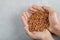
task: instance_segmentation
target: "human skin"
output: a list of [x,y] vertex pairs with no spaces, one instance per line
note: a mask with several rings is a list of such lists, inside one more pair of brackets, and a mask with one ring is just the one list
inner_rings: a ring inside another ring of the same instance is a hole
[[49,16],[49,20],[50,24],[49,31],[57,35],[58,36],[60,36],[60,23],[57,16],[57,13],[49,7],[45,6],[42,7],[47,10],[48,10],[48,11],[50,15]]
[[[48,30],[45,30],[43,32],[36,32],[34,31],[34,32],[30,32],[28,28],[28,24],[27,23],[28,18],[31,14],[30,14],[31,12],[36,12],[37,10],[41,10],[44,11],[44,9],[42,7],[34,5],[28,9],[28,12],[23,12],[23,14],[22,14],[22,21],[23,21],[25,27],[24,28],[27,34],[29,35],[31,38],[33,38],[33,39],[39,39],[40,40],[41,39],[41,40],[55,40],[52,37],[50,33]],[[29,12],[29,13],[28,13]]]

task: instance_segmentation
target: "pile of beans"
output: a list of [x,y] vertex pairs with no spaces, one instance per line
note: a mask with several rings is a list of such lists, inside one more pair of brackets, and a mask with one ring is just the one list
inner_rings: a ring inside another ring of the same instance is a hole
[[33,13],[31,13],[31,15],[28,19],[29,31],[32,31],[30,32],[35,31],[42,31],[46,29],[48,29],[49,25],[49,21],[48,17],[49,19],[49,14],[46,10],[44,11],[39,10]]

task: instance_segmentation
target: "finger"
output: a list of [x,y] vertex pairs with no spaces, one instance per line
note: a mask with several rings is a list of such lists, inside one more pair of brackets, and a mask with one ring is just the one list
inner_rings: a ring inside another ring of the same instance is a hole
[[38,39],[42,39],[46,37],[44,33],[45,32],[34,32],[34,33]]
[[54,20],[58,20],[57,14],[56,11],[52,17],[54,18]]
[[49,18],[51,15],[51,18],[53,18],[56,24],[57,23],[59,22],[57,16],[56,12],[51,9],[50,7],[44,6],[42,7],[47,10],[48,12],[49,10]]
[[48,36],[46,37],[50,37],[50,39],[54,40],[51,34],[47,29],[45,32],[47,34],[44,34]]
[[44,10],[41,6],[33,5],[32,8],[36,10],[44,11]]
[[54,15],[55,11],[53,11],[50,7],[44,6],[42,7],[47,10],[48,11],[49,11],[50,16]]
[[37,11],[38,10],[36,10],[31,7],[28,9],[29,14],[30,13],[33,13]]
[[49,16],[49,20],[51,24],[52,22],[52,26],[54,23],[54,25],[58,23],[59,23],[59,21],[56,16]]
[[43,32],[49,35],[48,36],[50,35],[52,38],[52,36],[49,30],[45,29],[47,30]]
[[26,14],[28,18],[31,14],[29,14],[26,10]]
[[23,15],[22,17],[21,17],[23,22],[25,26],[29,26],[28,25]]
[[47,29],[51,32],[53,32],[53,29],[51,27],[53,26],[51,26]]
[[43,8],[43,5],[42,8],[44,11],[45,12],[49,13],[49,11]]
[[42,32],[48,33],[46,32],[50,33],[47,29],[44,31]]
[[38,10],[33,9],[33,7],[30,7],[29,10],[34,12]]
[[28,19],[26,12],[23,12],[23,16],[27,22],[27,17]]
[[50,31],[47,30],[45,30],[41,32],[34,31],[33,33],[34,33],[37,34],[35,33],[39,34],[43,34]]

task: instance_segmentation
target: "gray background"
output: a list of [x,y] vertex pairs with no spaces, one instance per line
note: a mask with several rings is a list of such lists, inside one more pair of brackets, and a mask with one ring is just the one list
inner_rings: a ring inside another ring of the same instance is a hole
[[[41,5],[47,5],[54,9],[57,13],[58,15],[59,21],[60,19],[60,7],[59,3],[60,5],[60,0],[0,0],[0,40],[31,40],[31,38],[26,35],[23,28],[24,27],[21,21],[21,15],[23,11],[24,11],[30,6],[34,4]],[[58,36],[53,35],[53,36],[55,39],[56,40],[60,40],[60,38],[56,37]]]

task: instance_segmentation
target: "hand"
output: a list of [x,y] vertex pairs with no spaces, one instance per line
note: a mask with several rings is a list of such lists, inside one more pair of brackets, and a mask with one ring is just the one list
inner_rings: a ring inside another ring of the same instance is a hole
[[45,6],[42,7],[49,12],[49,21],[51,26],[56,24],[59,23],[58,18],[57,20],[57,15],[55,11],[49,7]]
[[[50,25],[49,30],[53,33],[57,27],[58,29],[59,27],[54,26],[57,24],[59,24],[59,23],[56,12],[49,7],[45,6],[42,7],[49,12],[49,21]],[[57,25],[57,26],[58,26],[59,25]]]
[[[33,6],[28,9],[28,10],[30,13],[27,13],[29,12],[24,12],[22,16],[22,19],[25,26],[24,28],[26,31],[26,32],[31,38],[36,39],[40,39],[45,40],[46,39],[47,40],[52,40],[53,39],[49,31],[47,30],[46,30],[42,32],[30,32],[29,29],[28,25],[29,26],[27,23],[28,17],[32,14],[29,14],[32,12],[37,12],[35,11],[40,10],[44,11],[42,7],[37,6]],[[48,38],[49,38],[50,39],[48,39]]]

